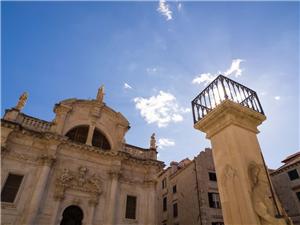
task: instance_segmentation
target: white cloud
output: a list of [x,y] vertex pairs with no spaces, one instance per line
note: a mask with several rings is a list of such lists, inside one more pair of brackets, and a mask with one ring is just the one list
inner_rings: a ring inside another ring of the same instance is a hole
[[237,77],[242,75],[242,69],[240,67],[241,62],[245,61],[241,59],[233,59],[232,62],[231,66],[226,72],[225,71],[223,75],[226,76],[235,75],[233,76]]
[[132,88],[128,83],[124,83],[123,88],[126,89],[132,89]]
[[146,68],[147,73],[150,74],[156,73],[158,69],[155,67],[151,67],[153,68]]
[[237,77],[242,75],[243,70],[240,67],[241,62],[244,62],[244,60],[240,59],[233,59],[231,65],[229,69],[228,69],[224,72],[219,72],[214,74],[208,73],[204,73],[200,74],[193,79],[192,83],[195,84],[199,84],[204,83],[204,85],[206,85],[213,81],[219,74],[223,74],[225,76],[233,76]]
[[158,146],[163,149],[163,148],[173,146],[175,146],[175,142],[173,140],[166,138],[160,138],[158,141]]
[[169,8],[169,6],[166,2],[165,0],[160,0],[159,3],[159,7],[157,9],[158,13],[159,12],[164,16],[165,16],[167,21],[170,20],[172,20],[172,12]]
[[276,100],[280,100],[282,98],[279,96],[275,96],[274,99]]
[[186,113],[190,111],[189,109],[180,107],[176,99],[176,97],[169,93],[163,91],[159,91],[159,94],[155,96],[152,96],[149,98],[138,97],[134,98],[135,106],[140,112],[141,116],[145,119],[148,124],[156,123],[160,127],[167,127],[170,123],[175,122],[173,123],[179,122],[183,120],[182,114]]
[[206,85],[214,80],[217,76],[216,74],[207,73],[203,73],[199,75],[194,78],[192,82],[193,84],[197,84],[204,83],[204,85]]

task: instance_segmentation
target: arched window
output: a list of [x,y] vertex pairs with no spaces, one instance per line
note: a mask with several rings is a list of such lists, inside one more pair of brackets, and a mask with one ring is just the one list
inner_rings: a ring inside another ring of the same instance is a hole
[[75,205],[72,205],[68,207],[63,211],[63,217],[61,222],[60,225],[82,225],[83,213],[83,212],[79,207]]
[[71,130],[67,132],[66,136],[70,139],[77,142],[84,143],[85,145],[87,138],[88,134],[89,126],[83,125],[84,126],[79,126],[71,129]]
[[111,149],[111,147],[107,139],[99,130],[95,129],[93,134],[92,145],[98,147],[102,149],[107,150]]

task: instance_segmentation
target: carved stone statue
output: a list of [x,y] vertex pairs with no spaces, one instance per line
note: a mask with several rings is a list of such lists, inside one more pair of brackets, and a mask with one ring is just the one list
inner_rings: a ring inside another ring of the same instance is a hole
[[97,96],[96,100],[101,103],[103,102],[104,96],[104,85],[102,85],[98,90]]
[[274,202],[272,200],[270,196],[270,187],[267,178],[264,173],[265,171],[263,165],[259,165],[252,161],[248,167],[248,169],[249,177],[251,181],[252,185],[252,198],[253,206],[254,210],[258,216],[262,225],[285,225],[287,224],[283,218],[276,218],[275,216],[276,214]]
[[28,98],[28,93],[26,92],[24,92],[19,98],[18,102],[15,108],[20,111],[22,110],[26,103]]
[[150,144],[150,148],[152,149],[156,149],[157,146],[156,145],[155,133],[154,132],[151,136]]

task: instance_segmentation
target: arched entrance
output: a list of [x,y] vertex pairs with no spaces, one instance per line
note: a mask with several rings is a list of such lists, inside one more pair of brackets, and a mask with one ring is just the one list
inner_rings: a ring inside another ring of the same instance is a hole
[[83,212],[80,207],[73,205],[66,207],[65,210],[63,212],[63,217],[61,222],[60,225],[82,225],[83,213]]

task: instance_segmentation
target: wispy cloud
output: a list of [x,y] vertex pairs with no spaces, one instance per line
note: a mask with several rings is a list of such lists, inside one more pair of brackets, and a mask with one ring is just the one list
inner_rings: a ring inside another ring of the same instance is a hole
[[148,67],[150,68],[146,68],[146,72],[149,74],[153,74],[157,72],[159,70],[155,67]]
[[233,76],[237,77],[242,75],[242,69],[240,67],[241,62],[244,62],[244,60],[240,59],[235,59],[233,60],[232,61],[231,66],[226,72],[225,71],[223,75],[226,76],[235,75]]
[[128,83],[124,83],[123,88],[126,89],[132,89],[132,88]]
[[193,84],[197,84],[204,83],[204,85],[206,85],[215,79],[217,75],[215,74],[207,73],[203,73],[199,75],[194,78],[192,82]]
[[281,97],[279,96],[275,96],[274,99],[277,100],[277,101],[281,99]]
[[159,3],[159,7],[157,9],[158,13],[159,12],[164,16],[165,16],[167,21],[170,20],[172,20],[172,11],[171,11],[169,6],[166,2],[165,0],[160,0]]
[[166,138],[160,138],[158,141],[158,146],[162,149],[166,147],[168,147],[175,146],[175,142],[173,140]]
[[180,107],[177,101],[175,96],[170,93],[168,93],[160,90],[158,95],[147,98],[139,97],[134,98],[135,106],[140,112],[141,115],[145,120],[148,124],[156,123],[160,127],[165,127],[174,122],[174,123],[179,122],[183,120],[183,114],[189,112],[189,109]]
[[192,81],[193,84],[199,84],[204,83],[202,84],[206,85],[215,79],[219,74],[223,74],[225,76],[233,76],[237,77],[242,75],[243,70],[240,68],[240,64],[245,61],[241,59],[233,59],[230,67],[224,72],[214,73],[215,74],[207,73],[202,73],[196,76]]

